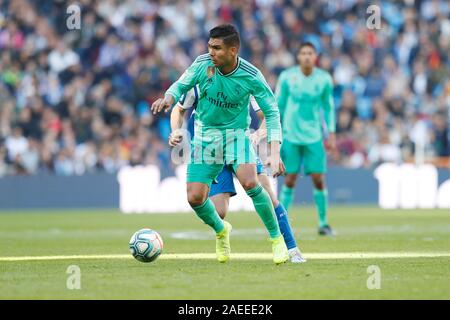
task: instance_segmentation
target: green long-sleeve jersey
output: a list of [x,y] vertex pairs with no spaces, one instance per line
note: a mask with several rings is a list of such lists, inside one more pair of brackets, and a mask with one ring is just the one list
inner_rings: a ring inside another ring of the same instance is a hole
[[334,104],[332,95],[333,85],[332,78],[329,73],[322,69],[315,67],[309,76],[305,76],[298,65],[284,70],[279,77],[275,94],[276,96],[282,120],[283,137],[290,142],[303,145],[317,142],[323,139],[322,128],[321,109],[323,109],[323,116],[329,132],[335,132],[336,125]]
[[268,132],[268,142],[277,141],[281,142],[282,138],[280,115],[275,97],[261,72],[247,61],[239,57],[237,66],[233,71],[225,75],[221,73],[219,69],[215,67],[208,53],[198,57],[174,84],[165,92],[173,97],[174,101],[178,101],[181,95],[187,92],[198,83],[200,94],[195,115],[195,131],[200,130],[204,133],[211,129],[221,130],[232,129],[248,129],[251,121],[249,113],[249,103],[250,95],[253,95],[265,115]]

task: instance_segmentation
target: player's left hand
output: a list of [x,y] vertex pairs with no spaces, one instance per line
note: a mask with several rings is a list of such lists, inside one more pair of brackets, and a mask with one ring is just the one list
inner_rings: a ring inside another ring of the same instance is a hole
[[335,133],[330,133],[328,137],[325,141],[325,147],[327,151],[333,153],[336,149],[336,137]]

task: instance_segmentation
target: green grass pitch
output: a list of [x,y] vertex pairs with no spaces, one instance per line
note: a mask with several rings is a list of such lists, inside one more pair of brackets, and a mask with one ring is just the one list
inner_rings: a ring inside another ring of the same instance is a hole
[[[271,247],[257,213],[230,213],[228,219],[233,225],[231,262],[222,265],[213,259],[176,259],[173,254],[201,253],[214,253],[215,245],[214,234],[193,213],[142,215],[125,215],[113,210],[0,212],[0,299],[305,299],[450,299],[450,212],[446,210],[382,210],[372,207],[331,207],[330,224],[339,232],[336,238],[325,238],[317,236],[315,212],[313,208],[297,207],[289,215],[298,243],[309,262],[298,265],[287,263],[276,267],[269,258],[247,258],[233,259],[233,253],[271,253]],[[133,232],[146,226],[159,232],[164,240],[164,252],[157,261],[147,264],[138,262],[129,255],[127,244]],[[77,265],[81,272],[81,290],[68,290],[66,283],[68,278],[67,269],[70,265]],[[368,289],[367,283],[372,274],[367,272],[370,265],[378,266],[380,273],[380,289]],[[47,255],[46,259],[16,261],[10,257],[26,257]],[[378,253],[376,257],[348,258],[351,253]],[[84,259],[73,257],[53,257],[83,255]],[[98,257],[98,255],[118,255],[110,257]],[[342,257],[332,256],[343,253]]]

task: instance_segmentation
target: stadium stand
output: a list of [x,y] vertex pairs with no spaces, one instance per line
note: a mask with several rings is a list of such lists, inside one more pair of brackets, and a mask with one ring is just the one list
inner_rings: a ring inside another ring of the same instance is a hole
[[334,95],[337,115],[338,153],[331,156],[331,164],[351,168],[372,167],[384,161],[413,162],[416,146],[423,143],[425,159],[438,165],[450,167],[449,123],[450,105],[450,3],[446,0],[381,2],[381,30],[372,30],[367,27],[367,1],[349,0],[326,1],[280,0],[228,1],[204,0],[158,1],[128,0],[80,1],[82,20],[80,30],[68,30],[66,8],[72,1],[39,0],[0,0],[0,176],[33,174],[45,172],[61,175],[78,175],[98,171],[115,172],[125,164],[155,164],[161,167],[171,167],[170,150],[166,142],[170,130],[168,114],[152,115],[148,106],[167,89],[196,56],[206,52],[208,30],[219,23],[230,22],[238,25],[242,38],[241,55],[259,67],[273,89],[280,71],[296,63],[295,53],[302,41],[312,41],[320,52],[319,66],[331,72],[335,84]]

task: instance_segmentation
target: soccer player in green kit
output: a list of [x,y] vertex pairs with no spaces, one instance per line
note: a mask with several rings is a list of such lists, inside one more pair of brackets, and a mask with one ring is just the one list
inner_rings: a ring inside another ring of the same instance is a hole
[[[297,56],[300,66],[294,66],[282,72],[279,77],[276,90],[276,95],[282,120],[283,134],[284,141],[281,152],[283,161],[286,167],[286,177],[280,193],[279,199],[287,211],[293,200],[293,192],[296,184],[297,176],[303,164],[305,174],[311,176],[314,187],[313,195],[319,219],[319,235],[335,235],[327,221],[328,195],[324,177],[327,159],[325,150],[334,151],[336,147],[335,136],[335,115],[334,104],[332,95],[333,87],[332,77],[329,73],[322,69],[315,67],[317,56],[316,49],[312,43],[306,42],[301,45]],[[328,137],[324,140],[322,128],[321,108],[323,112],[323,116],[327,127]]]
[[203,222],[213,228],[216,233],[216,254],[219,262],[227,262],[230,257],[230,240],[231,224],[221,219],[208,195],[211,184],[222,170],[225,163],[230,166],[246,192],[252,199],[255,209],[267,229],[272,243],[273,261],[277,264],[286,262],[289,258],[288,251],[278,225],[272,202],[268,194],[259,183],[257,178],[255,154],[247,133],[251,121],[248,110],[250,95],[254,96],[265,116],[271,153],[270,166],[274,177],[284,174],[284,166],[280,158],[281,132],[280,116],[275,97],[260,71],[237,55],[240,44],[239,34],[233,25],[220,25],[210,30],[208,45],[208,54],[200,55],[183,74],[166,92],[164,97],[155,101],[151,108],[154,114],[164,109],[168,111],[183,93],[198,85],[201,93],[195,115],[194,137],[192,143],[191,161],[188,165],[187,174],[187,196],[189,204]]

